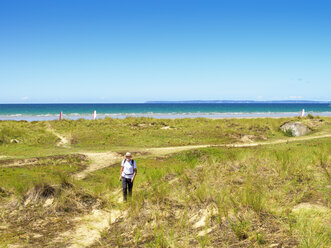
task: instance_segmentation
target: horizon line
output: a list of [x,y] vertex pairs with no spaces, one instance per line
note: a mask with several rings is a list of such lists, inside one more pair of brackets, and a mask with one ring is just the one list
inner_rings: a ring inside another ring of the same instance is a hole
[[0,102],[0,104],[136,104],[157,103],[209,103],[220,103],[225,102],[223,103],[230,102],[254,102],[258,103],[271,102],[276,102],[280,103],[282,102],[287,103],[291,102],[295,103],[296,102],[300,102],[305,103],[303,102],[322,103],[330,103],[331,101],[331,100],[307,100],[303,99],[297,100],[293,99],[289,99],[287,100],[149,100],[141,102]]

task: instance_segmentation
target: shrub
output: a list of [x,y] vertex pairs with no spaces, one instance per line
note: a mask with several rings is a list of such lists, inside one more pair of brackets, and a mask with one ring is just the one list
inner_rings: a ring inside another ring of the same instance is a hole
[[16,139],[21,138],[23,134],[23,130],[19,129],[12,129],[8,127],[4,127],[4,128],[0,130],[0,144],[8,144],[10,143],[12,139]]
[[314,119],[314,116],[313,115],[309,113],[307,116],[308,119]]

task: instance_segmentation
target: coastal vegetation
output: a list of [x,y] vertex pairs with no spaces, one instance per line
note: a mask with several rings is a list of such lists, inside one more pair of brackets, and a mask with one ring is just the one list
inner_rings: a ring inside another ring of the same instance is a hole
[[[298,119],[289,118],[273,119],[190,119],[160,120],[148,118],[107,119],[94,121],[82,120],[74,121],[24,122],[0,121],[0,247],[69,247],[74,244],[80,247],[306,247],[327,247],[331,245],[330,177],[331,119],[314,117],[299,120],[313,130],[303,139],[289,136],[278,128],[284,123]],[[138,164],[138,175],[135,182],[133,198],[126,203],[122,203],[121,186],[118,180],[121,155],[128,150],[132,151]],[[205,147],[199,145],[216,145],[234,144],[243,146]],[[106,160],[113,155],[115,160]],[[86,171],[84,177],[77,176]],[[106,166],[96,167],[103,162]]]
[[[221,144],[239,142],[272,140],[284,137],[284,133],[279,129],[282,123],[301,120],[313,130],[312,134],[317,131],[324,132],[330,131],[330,125],[326,125],[331,120],[330,116],[321,118],[316,117],[302,119],[296,118],[217,119],[193,118],[179,119],[130,118],[122,119],[114,119],[110,118],[100,119],[94,121],[82,119],[76,120],[46,121],[37,121],[33,122],[21,121],[0,121],[0,145],[1,150],[0,155],[29,157],[68,153],[83,150],[92,150],[96,151],[129,149],[153,147],[184,146],[186,145]],[[62,136],[66,137],[66,139],[70,147],[64,147],[60,145]]]

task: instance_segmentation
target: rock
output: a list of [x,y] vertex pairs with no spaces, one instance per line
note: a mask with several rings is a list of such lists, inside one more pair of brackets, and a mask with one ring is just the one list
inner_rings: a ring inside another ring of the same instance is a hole
[[6,247],[11,248],[22,248],[23,246],[22,245],[14,244],[10,244]]
[[12,139],[11,138],[10,143],[20,143],[20,141],[16,139]]
[[137,125],[140,127],[146,127],[148,125],[144,123],[142,123]]
[[33,238],[40,238],[44,236],[41,234],[35,234],[34,233]]
[[255,137],[254,135],[245,135],[241,137],[241,141],[245,143],[249,143],[254,142],[252,141],[256,138]]
[[312,130],[305,125],[300,122],[286,122],[288,123],[284,123],[280,128],[283,132],[290,134],[292,136],[301,136],[306,134],[310,132]]
[[48,198],[45,202],[43,206],[46,207],[52,205],[52,204],[54,200],[54,198]]
[[9,227],[6,225],[1,225],[0,228],[0,230],[5,230]]
[[200,236],[204,236],[212,231],[213,231],[214,228],[208,228],[208,229],[200,231],[197,236],[202,237]]

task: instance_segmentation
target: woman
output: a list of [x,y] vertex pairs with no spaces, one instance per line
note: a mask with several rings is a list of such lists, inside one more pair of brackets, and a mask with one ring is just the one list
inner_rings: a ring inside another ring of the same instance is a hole
[[130,198],[132,196],[132,192],[133,184],[135,177],[137,173],[137,168],[136,163],[132,158],[132,156],[130,152],[127,152],[125,156],[125,159],[122,161],[120,173],[120,181],[122,181],[123,193],[123,197],[124,201],[127,201],[127,194],[129,193]]

